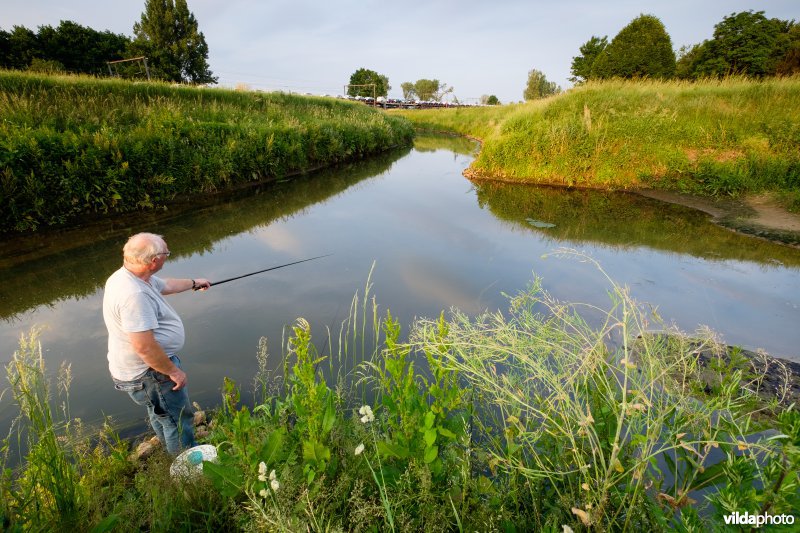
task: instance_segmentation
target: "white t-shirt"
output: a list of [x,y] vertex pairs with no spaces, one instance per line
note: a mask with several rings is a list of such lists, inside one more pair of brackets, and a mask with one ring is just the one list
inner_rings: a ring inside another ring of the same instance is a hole
[[150,276],[149,283],[142,280],[123,267],[109,277],[105,286],[103,302],[103,316],[108,332],[108,362],[111,375],[118,380],[127,381],[138,378],[148,370],[148,366],[132,348],[128,333],[153,330],[155,339],[168,355],[175,355],[183,348],[185,337],[183,324],[177,313],[167,302],[161,292],[165,287],[165,281],[155,276]]

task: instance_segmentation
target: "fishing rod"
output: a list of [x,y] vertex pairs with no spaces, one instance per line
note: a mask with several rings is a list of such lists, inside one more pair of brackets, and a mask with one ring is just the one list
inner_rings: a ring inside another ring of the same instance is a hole
[[211,286],[214,286],[236,280],[254,275],[265,272],[278,269],[289,266],[313,260],[326,257],[333,255],[334,254],[325,254],[327,255],[318,256],[293,262],[257,271],[234,277],[226,279],[220,281],[210,282]]

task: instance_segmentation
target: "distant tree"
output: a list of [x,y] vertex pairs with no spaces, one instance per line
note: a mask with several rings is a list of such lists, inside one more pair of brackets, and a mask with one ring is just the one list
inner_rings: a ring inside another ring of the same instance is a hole
[[[697,45],[695,53],[685,61],[680,72],[687,77],[696,78],[709,76],[718,77],[733,74],[740,74],[757,77],[775,75],[780,64],[784,70],[791,62],[791,58],[787,58],[792,47],[792,30],[794,23],[765,17],[763,11],[749,12],[734,13],[726,17],[716,25],[713,38]],[[788,59],[788,65],[783,63]]]
[[561,91],[561,88],[554,82],[547,81],[545,74],[538,70],[534,69],[529,71],[527,85],[524,91],[523,96],[526,101],[543,98],[557,93]]
[[440,82],[436,79],[420,79],[415,82],[414,87],[415,92],[420,100],[424,101],[435,100],[440,88]]
[[500,102],[496,95],[490,95],[487,99],[486,104],[489,105],[498,105],[501,103]]
[[364,68],[360,68],[351,75],[347,95],[352,96],[373,97],[373,91],[372,87],[354,87],[357,85],[364,85],[375,84],[375,89],[374,97],[381,96],[386,97],[391,87],[387,76],[379,74],[375,71]]
[[26,69],[31,63],[33,59],[42,55],[37,36],[32,30],[21,26],[13,26],[10,32],[1,32],[4,34],[0,38],[0,66],[11,69]]
[[134,24],[134,40],[130,47],[130,54],[147,56],[152,75],[163,80],[178,82],[186,82],[199,84],[216,83],[217,78],[213,76],[208,64],[208,48],[203,33],[199,31],[197,20],[189,10],[186,0],[145,0],[145,8],[140,21]]
[[10,60],[10,50],[11,44],[10,37],[10,33],[4,30],[0,29],[0,67],[4,67],[9,68],[7,64]]
[[413,100],[416,94],[414,88],[414,84],[410,82],[401,82],[401,88],[403,92],[403,96],[404,100]]
[[415,98],[422,101],[441,101],[445,95],[453,92],[453,87],[447,87],[447,84],[436,79],[420,79],[413,83],[405,82],[402,86],[410,88],[410,98]]
[[568,79],[574,83],[580,83],[591,79],[592,66],[595,60],[608,45],[607,35],[601,38],[592,35],[590,40],[583,44],[579,49],[581,55],[572,59],[571,69],[572,77]]
[[785,47],[786,51],[783,57],[778,63],[776,67],[776,74],[781,75],[790,75],[800,73],[800,24],[796,23],[792,23],[790,29],[785,35],[787,42]]
[[696,67],[696,63],[702,53],[702,45],[692,45],[690,46],[682,46],[679,50],[677,56],[675,76],[680,79],[689,79],[694,77],[693,73]]
[[615,77],[628,78],[642,77],[663,78],[671,78],[675,75],[676,61],[670,38],[663,24],[657,17],[650,15],[640,15],[620,31],[597,57],[592,65],[591,77],[603,79]]

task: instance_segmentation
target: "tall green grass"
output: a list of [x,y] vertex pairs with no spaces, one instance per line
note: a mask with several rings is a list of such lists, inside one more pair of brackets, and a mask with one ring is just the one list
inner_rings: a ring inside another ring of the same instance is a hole
[[8,71],[0,73],[0,185],[2,192],[0,231],[17,231],[66,222],[81,214],[120,212],[164,206],[169,201],[212,192],[358,158],[410,143],[413,133],[408,123],[357,104],[326,98],[311,98],[279,93],[256,93],[75,77],[48,76]]
[[25,510],[24,519],[19,523],[29,529],[39,529],[46,524],[70,529],[76,525],[79,517],[81,495],[78,486],[78,473],[69,456],[69,447],[61,444],[71,436],[66,408],[60,418],[53,408],[50,386],[45,376],[44,362],[36,330],[29,336],[21,336],[20,347],[7,367],[7,375],[14,399],[19,409],[19,416],[16,421],[18,433],[17,449],[27,448],[29,467],[14,484],[14,491],[4,482],[0,488],[0,494],[4,502],[3,515],[18,514],[17,510]]
[[731,195],[745,192],[784,191],[800,201],[800,77],[758,81],[734,79],[693,82],[673,81],[613,81],[586,84],[549,99],[518,105],[472,109],[409,111],[396,112],[423,128],[445,129],[482,138],[484,147],[470,170],[473,177],[611,189],[659,188],[711,195]]
[[[339,335],[338,353],[320,354],[311,324],[299,318],[286,339],[281,388],[268,370],[266,344],[259,344],[258,405],[240,405],[236,385],[226,382],[222,409],[214,415],[208,440],[218,448],[219,462],[203,464],[204,477],[190,482],[167,480],[168,458],[158,455],[138,471],[117,445],[78,464],[60,439],[52,440],[53,456],[69,458],[55,477],[83,488],[72,527],[83,530],[202,529],[220,528],[251,531],[349,530],[448,531],[584,531],[697,531],[722,529],[723,516],[732,512],[791,514],[800,504],[800,412],[781,395],[768,399],[756,395],[761,377],[735,358],[719,357],[704,367],[698,356],[698,344],[676,330],[667,336],[650,332],[665,327],[654,314],[632,300],[625,289],[609,280],[610,306],[603,308],[560,302],[550,297],[537,281],[510,299],[510,310],[469,317],[456,309],[435,319],[419,319],[406,333],[390,313],[380,314],[367,284]],[[35,486],[50,511],[35,523],[37,530],[63,526],[54,486],[38,477]],[[14,475],[3,479],[3,495],[52,463],[33,453]],[[33,525],[29,506],[6,506],[6,527]],[[590,258],[563,249],[557,253],[599,268]],[[704,334],[705,347],[717,347],[712,335]],[[365,392],[353,394],[355,376]],[[41,376],[38,362],[25,371]],[[324,376],[342,363],[344,371]]]

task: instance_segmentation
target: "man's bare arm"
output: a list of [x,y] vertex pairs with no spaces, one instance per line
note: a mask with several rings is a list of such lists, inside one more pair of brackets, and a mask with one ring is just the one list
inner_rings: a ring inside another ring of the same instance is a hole
[[190,289],[201,290],[206,290],[211,287],[211,282],[204,278],[188,279],[168,278],[164,280],[165,286],[161,293],[161,294],[166,295],[174,294],[186,291]]
[[168,375],[175,384],[174,390],[178,390],[184,387],[187,381],[187,377],[185,373],[172,362],[162,348],[155,339],[154,335],[152,330],[141,332],[127,333],[134,349],[139,357],[149,366],[155,370],[164,374]]

